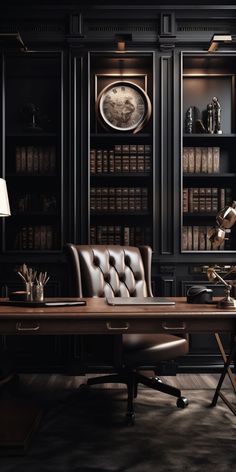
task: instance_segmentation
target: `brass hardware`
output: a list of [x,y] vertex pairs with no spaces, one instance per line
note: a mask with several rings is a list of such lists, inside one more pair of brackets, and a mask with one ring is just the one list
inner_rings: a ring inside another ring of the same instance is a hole
[[125,331],[129,329],[129,323],[127,322],[126,321],[125,325],[121,326],[112,326],[111,322],[107,322],[106,325],[108,330],[114,330],[118,331],[117,330],[121,331],[123,330]]
[[38,324],[35,326],[30,327],[26,327],[22,326],[22,323],[21,322],[17,322],[16,325],[16,330],[19,331],[38,331],[40,327],[40,325]]
[[162,326],[164,330],[174,331],[185,330],[186,328],[186,323],[184,322],[182,322],[182,325],[176,326],[169,326],[165,321],[164,323],[163,321]]

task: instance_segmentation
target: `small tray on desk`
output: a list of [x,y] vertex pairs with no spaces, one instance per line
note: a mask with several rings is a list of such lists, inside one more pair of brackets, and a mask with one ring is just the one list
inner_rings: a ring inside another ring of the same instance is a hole
[[56,298],[45,298],[45,300],[41,301],[35,301],[15,300],[11,300],[7,299],[3,300],[0,300],[0,305],[5,306],[31,307],[37,308],[41,307],[45,307],[76,306],[82,306],[86,305],[86,301],[82,299],[74,298],[76,299]]

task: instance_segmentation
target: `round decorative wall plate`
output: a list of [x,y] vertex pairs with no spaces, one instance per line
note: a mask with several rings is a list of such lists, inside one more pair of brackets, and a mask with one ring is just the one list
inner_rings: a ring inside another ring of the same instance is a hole
[[128,131],[136,133],[142,129],[149,119],[151,115],[151,103],[149,98],[145,91],[140,86],[128,81],[116,81],[105,87],[100,93],[97,99],[97,113],[99,118],[103,125],[106,125],[118,131]]

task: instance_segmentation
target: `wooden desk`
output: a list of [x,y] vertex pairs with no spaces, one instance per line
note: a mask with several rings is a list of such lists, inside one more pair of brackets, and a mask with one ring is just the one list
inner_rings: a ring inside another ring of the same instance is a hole
[[[217,308],[217,305],[195,305],[187,304],[184,298],[173,298],[175,305],[145,306],[109,306],[103,298],[88,298],[86,306],[34,308],[0,306],[0,335],[29,335],[33,336],[44,335],[63,335],[104,334],[108,335],[130,333],[180,333],[208,332],[217,334],[225,332],[236,333],[236,309],[230,309],[224,310]],[[224,368],[211,405],[215,406],[219,395],[235,414],[235,409],[224,397],[220,390],[225,376],[228,371],[236,346],[235,341],[229,356],[224,358]]]
[[179,333],[208,332],[229,332],[234,333],[236,329],[236,309],[226,310],[219,309],[216,305],[195,305],[187,304],[184,298],[173,298],[175,305],[144,306],[109,306],[103,298],[88,298],[86,306],[76,306],[32,308],[5,306],[0,306],[0,335],[37,335],[108,334],[164,332]]

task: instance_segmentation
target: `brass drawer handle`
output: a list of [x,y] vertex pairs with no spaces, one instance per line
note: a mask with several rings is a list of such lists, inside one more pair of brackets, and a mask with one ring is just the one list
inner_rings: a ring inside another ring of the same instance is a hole
[[162,326],[164,329],[165,330],[174,331],[178,331],[185,330],[186,328],[186,323],[184,322],[183,321],[180,325],[176,326],[170,326],[166,323],[168,322],[164,322],[163,321]]
[[106,325],[108,330],[114,330],[112,331],[119,330],[119,331],[123,330],[125,331],[129,329],[129,325],[128,321],[127,323],[124,324],[126,325],[120,326],[111,326],[113,325],[109,322],[107,322]]
[[29,327],[26,327],[22,326],[21,322],[17,322],[16,325],[16,330],[19,331],[35,331],[39,330],[40,326],[38,323],[36,326]]

